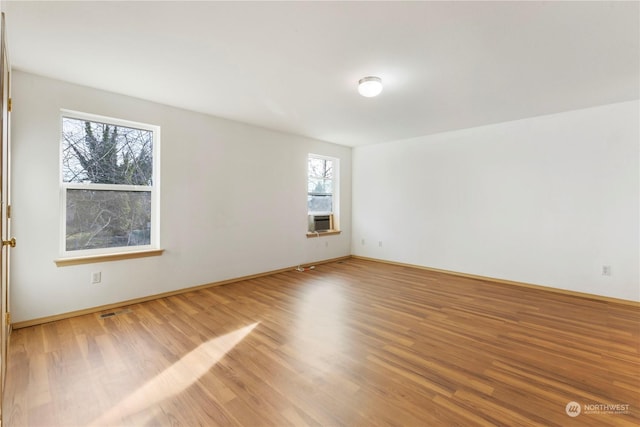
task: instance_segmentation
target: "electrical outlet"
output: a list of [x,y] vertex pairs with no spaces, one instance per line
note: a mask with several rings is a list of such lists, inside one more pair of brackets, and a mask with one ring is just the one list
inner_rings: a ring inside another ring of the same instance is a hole
[[91,284],[97,284],[101,283],[101,272],[93,272],[91,275]]
[[365,238],[361,239],[361,245],[365,245],[365,239],[363,239]]
[[605,276],[612,276],[612,267],[609,265],[603,265],[602,268],[602,275]]
[[329,247],[329,242],[327,241],[325,241],[325,247],[329,248],[327,247]]
[[382,247],[382,241],[379,241],[378,244],[379,247]]

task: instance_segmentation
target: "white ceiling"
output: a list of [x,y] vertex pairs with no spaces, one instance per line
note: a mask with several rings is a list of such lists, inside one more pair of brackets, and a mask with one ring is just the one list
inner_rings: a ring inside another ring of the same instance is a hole
[[[46,2],[5,1],[10,60],[16,69],[300,135],[351,146],[382,142],[640,98],[640,2],[189,2],[146,1],[142,2]],[[380,75],[386,87],[378,98],[363,98],[357,94],[357,80],[368,75]]]

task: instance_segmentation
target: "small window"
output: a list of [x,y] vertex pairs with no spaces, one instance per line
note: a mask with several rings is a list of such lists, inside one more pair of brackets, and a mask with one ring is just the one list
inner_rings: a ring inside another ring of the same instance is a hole
[[309,214],[322,213],[333,213],[334,166],[334,159],[312,155],[309,155],[308,162],[308,210]]
[[69,111],[63,111],[61,121],[61,164],[62,256],[94,255],[146,249],[159,248],[158,189],[159,127]]
[[[339,159],[312,154],[308,155],[308,213],[310,217],[320,218],[320,216],[331,218],[331,230],[336,229],[337,205],[338,171]],[[317,221],[310,220],[309,231],[316,231]]]

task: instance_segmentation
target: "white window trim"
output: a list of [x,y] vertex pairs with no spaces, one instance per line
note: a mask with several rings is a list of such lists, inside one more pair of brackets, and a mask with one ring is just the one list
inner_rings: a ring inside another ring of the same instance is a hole
[[[333,216],[334,230],[340,230],[340,158],[312,153],[308,153],[307,157],[306,180],[308,181],[309,177],[308,160],[310,158],[315,158],[325,160],[331,160],[333,163],[333,169],[332,185],[333,189],[332,196],[332,206],[333,210],[329,212],[311,212],[307,210],[307,215],[327,215],[332,214]],[[307,197],[309,192],[307,187]]]
[[[155,125],[70,110],[62,109],[59,116],[59,158],[58,162],[60,191],[60,247],[59,251],[61,259],[85,257],[94,257],[102,255],[122,254],[152,250],[160,250],[160,145],[160,127]],[[152,186],[104,184],[66,183],[63,180],[62,162],[63,158],[62,127],[63,117],[109,124],[125,127],[147,130],[151,131],[153,135],[153,165]],[[120,247],[101,248],[86,250],[66,251],[66,198],[68,189],[131,191],[151,192],[151,224],[150,245],[144,245]]]

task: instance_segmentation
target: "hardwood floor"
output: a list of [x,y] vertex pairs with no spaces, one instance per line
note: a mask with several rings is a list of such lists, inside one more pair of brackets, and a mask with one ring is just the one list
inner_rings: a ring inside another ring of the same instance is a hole
[[[14,331],[11,338],[4,420],[6,426],[219,426],[473,426],[636,426],[640,424],[640,310],[636,307],[499,284],[351,258],[303,272],[292,271],[134,305],[114,316],[87,315]],[[582,412],[571,418],[565,409],[574,400]]]

